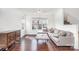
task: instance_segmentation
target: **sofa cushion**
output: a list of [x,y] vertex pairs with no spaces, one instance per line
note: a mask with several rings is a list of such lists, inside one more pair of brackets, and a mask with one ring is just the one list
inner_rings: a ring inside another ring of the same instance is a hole
[[70,32],[67,32],[67,36],[72,36],[74,35]]
[[54,29],[54,33],[57,34],[59,33],[59,30],[58,29]]
[[54,32],[53,36],[57,38],[59,37],[59,34],[55,34]]
[[55,43],[60,41],[59,40],[59,39],[55,37],[52,37],[52,39]]
[[62,36],[66,36],[66,32],[61,30],[60,29],[59,35]]
[[54,29],[52,28],[48,30],[51,32],[49,33],[54,33]]

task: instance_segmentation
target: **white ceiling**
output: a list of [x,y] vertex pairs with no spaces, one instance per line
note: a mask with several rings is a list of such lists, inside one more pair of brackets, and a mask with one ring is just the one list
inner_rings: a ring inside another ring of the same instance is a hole
[[53,14],[57,12],[58,9],[59,11],[59,8],[19,8],[17,9],[25,14],[31,14],[29,13],[33,14],[31,13],[38,13],[36,12],[40,11],[40,13],[45,14]]

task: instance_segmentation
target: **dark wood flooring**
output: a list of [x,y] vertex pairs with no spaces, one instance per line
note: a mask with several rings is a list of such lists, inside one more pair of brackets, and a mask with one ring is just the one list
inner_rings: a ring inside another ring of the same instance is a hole
[[38,44],[37,41],[34,36],[27,36],[23,38],[22,38],[20,42],[21,43],[15,43],[15,45],[12,45],[9,49],[9,51],[73,51],[75,50],[71,47],[59,47],[57,46],[50,40],[46,42],[45,40],[39,40]]

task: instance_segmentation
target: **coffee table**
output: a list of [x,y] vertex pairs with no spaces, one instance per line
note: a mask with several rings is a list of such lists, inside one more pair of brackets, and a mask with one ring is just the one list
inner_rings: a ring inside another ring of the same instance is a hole
[[36,38],[38,44],[39,39],[40,40],[45,40],[46,43],[49,39],[48,35],[45,33],[44,34],[40,33],[41,34],[37,34],[35,38]]

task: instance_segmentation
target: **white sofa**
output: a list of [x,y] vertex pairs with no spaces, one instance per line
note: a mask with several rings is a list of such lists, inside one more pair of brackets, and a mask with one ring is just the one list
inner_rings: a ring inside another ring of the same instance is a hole
[[50,32],[48,32],[48,35],[53,42],[58,46],[73,46],[74,42],[74,37],[72,33],[70,32],[65,31],[61,30],[59,30],[55,29],[52,33]]

